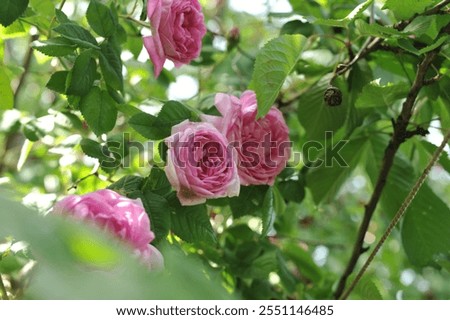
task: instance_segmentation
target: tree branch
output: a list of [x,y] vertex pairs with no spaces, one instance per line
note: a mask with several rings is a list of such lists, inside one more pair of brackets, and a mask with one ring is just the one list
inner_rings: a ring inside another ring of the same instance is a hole
[[394,123],[394,132],[388,145],[385,151],[381,169],[371,197],[365,208],[364,217],[358,232],[357,239],[355,243],[351,257],[344,272],[339,281],[337,289],[334,296],[340,298],[344,290],[348,277],[352,274],[360,256],[363,252],[364,238],[369,226],[371,219],[379,201],[388,176],[391,169],[397,152],[401,144],[411,136],[411,132],[407,130],[408,125],[411,118],[415,102],[421,89],[425,84],[425,80],[426,74],[433,61],[440,49],[440,47],[428,53],[427,53],[422,61],[419,65],[415,79],[413,84],[402,107],[401,112]]
[[404,201],[394,217],[390,223],[387,229],[381,238],[363,266],[353,281],[348,288],[340,298],[344,300],[347,299],[349,295],[356,286],[361,279],[367,269],[384,243],[400,220],[405,214],[412,201],[413,201],[418,192],[425,181],[429,173],[442,153],[450,138],[450,130],[444,138],[440,146],[436,150],[427,166]]

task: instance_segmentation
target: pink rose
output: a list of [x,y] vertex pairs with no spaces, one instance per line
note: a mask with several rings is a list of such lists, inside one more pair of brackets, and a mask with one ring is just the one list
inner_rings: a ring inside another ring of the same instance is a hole
[[154,235],[150,228],[150,222],[140,200],[133,200],[122,196],[112,190],[104,189],[80,196],[76,195],[70,195],[55,204],[53,209],[53,213],[70,215],[80,220],[93,222],[98,226],[107,230],[120,238],[133,247],[137,255],[141,256],[144,263],[152,267],[160,267],[164,264],[162,257],[158,250],[149,244],[154,239]]
[[155,77],[158,77],[163,68],[164,63],[166,59],[172,60],[177,68],[188,63],[199,56],[202,44],[202,39],[206,32],[203,15],[198,0],[148,0],[147,13],[151,24],[152,36],[143,37],[144,45],[154,65],[154,69]]
[[276,107],[272,107],[269,112],[265,117],[256,120],[257,108],[256,94],[252,91],[245,91],[240,98],[222,93],[217,94],[215,98],[215,105],[223,117],[203,116],[203,119],[215,125],[227,138],[229,142],[235,145],[238,155],[238,169],[240,180],[242,185],[259,185],[266,184],[273,185],[276,177],[285,167],[290,156],[290,149],[289,130],[285,122],[282,114]]
[[172,186],[176,189],[178,197],[182,205],[193,205],[204,203],[206,199],[237,196],[239,194],[240,186],[237,170],[233,156],[233,150],[227,148],[228,142],[226,138],[212,125],[208,123],[194,123],[187,120],[172,128],[172,135],[166,139],[166,143],[169,147],[167,159],[166,174]]

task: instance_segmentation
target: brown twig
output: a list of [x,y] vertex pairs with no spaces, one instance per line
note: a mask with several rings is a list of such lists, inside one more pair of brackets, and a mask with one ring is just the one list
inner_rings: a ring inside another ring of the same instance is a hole
[[388,176],[391,169],[397,152],[401,144],[413,135],[407,129],[409,122],[412,116],[414,105],[420,91],[424,85],[426,74],[432,62],[440,50],[440,47],[428,53],[427,53],[422,61],[419,65],[415,79],[413,84],[402,107],[401,112],[394,123],[394,132],[388,145],[385,151],[381,169],[371,197],[365,208],[363,220],[359,229],[357,237],[351,257],[344,272],[339,281],[337,289],[335,293],[335,298],[340,298],[345,288],[346,282],[348,278],[352,273],[357,263],[359,258],[363,251],[364,238],[369,226],[371,219],[379,201]]
[[402,217],[405,215],[406,211],[417,194],[427,177],[432,168],[440,157],[446,145],[450,138],[450,130],[444,138],[440,146],[436,150],[427,166],[404,201],[394,217],[390,223],[387,229],[368,258],[367,260],[355,278],[345,292],[342,294],[341,299],[347,299],[349,295],[358,283],[382,246]]

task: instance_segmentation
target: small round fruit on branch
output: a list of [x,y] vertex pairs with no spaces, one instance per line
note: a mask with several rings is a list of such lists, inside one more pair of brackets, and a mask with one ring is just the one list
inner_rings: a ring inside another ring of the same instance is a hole
[[324,100],[329,107],[335,107],[341,105],[342,101],[342,91],[338,88],[333,86],[329,86],[324,93]]

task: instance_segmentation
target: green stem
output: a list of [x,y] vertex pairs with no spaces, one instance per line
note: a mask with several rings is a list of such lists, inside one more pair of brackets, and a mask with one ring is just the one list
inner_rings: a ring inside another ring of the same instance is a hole
[[238,52],[240,53],[247,58],[253,61],[255,60],[255,57],[254,57],[243,49],[242,47],[238,45],[237,48]]
[[150,24],[147,23],[143,21],[139,20],[136,19],[131,16],[127,15],[119,15],[119,17],[125,19],[142,26],[144,27],[151,28]]
[[9,300],[6,289],[4,285],[3,280],[1,274],[0,275],[0,292],[2,296],[2,299],[5,300]]

